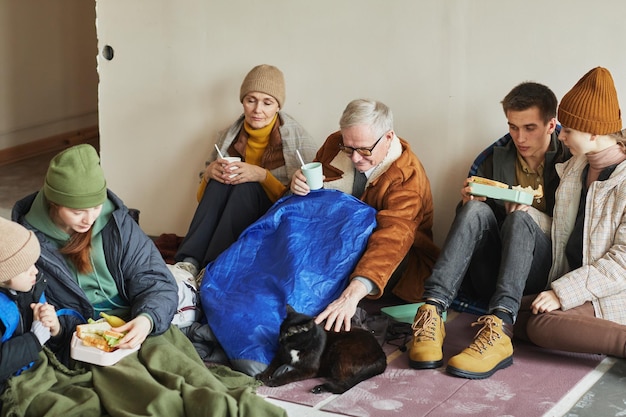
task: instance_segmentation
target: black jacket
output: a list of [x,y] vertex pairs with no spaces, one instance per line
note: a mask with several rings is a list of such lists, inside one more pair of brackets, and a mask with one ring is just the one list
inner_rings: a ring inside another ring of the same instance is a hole
[[[153,242],[141,229],[137,223],[129,214],[122,201],[109,190],[108,198],[116,207],[108,223],[101,232],[106,262],[110,272],[116,282],[119,293],[131,306],[131,319],[143,313],[147,314],[152,318],[154,325],[152,334],[161,334],[169,328],[178,304],[178,286]],[[85,319],[91,318],[98,319],[91,304],[71,273],[64,258],[44,234],[33,228],[24,217],[31,208],[37,192],[17,202],[13,209],[12,219],[36,233],[41,245],[41,255],[36,265],[47,279],[46,295],[48,302],[58,310],[67,309],[77,312]],[[57,355],[63,363],[68,364],[71,338],[76,326],[83,321],[76,315],[60,315],[61,331],[59,336],[52,338],[47,344]]]
[[[480,154],[473,163],[468,176],[476,175],[505,183],[511,185],[516,185],[515,166],[517,159],[517,150],[510,134],[506,134],[491,145]],[[555,201],[555,194],[560,181],[555,169],[555,164],[567,161],[571,156],[569,149],[562,144],[558,137],[560,126],[552,133],[550,146],[545,156],[544,171],[544,197],[546,201],[546,214],[552,217]],[[506,211],[503,203],[499,200],[487,199],[487,203],[492,209],[500,224],[506,216]]]
[[[15,330],[10,338],[4,342],[0,342],[0,393],[4,390],[6,380],[12,376],[21,369],[37,359],[42,347],[34,334],[30,330],[33,319],[33,312],[29,304],[38,302],[45,287],[45,283],[39,274],[38,281],[30,292],[20,292],[13,294],[4,288],[0,290],[6,298],[3,298],[2,302],[13,303],[19,312],[19,321]],[[4,317],[0,324],[0,340],[4,336],[6,329],[3,323]],[[4,314],[4,308],[8,307],[3,304],[2,311]]]

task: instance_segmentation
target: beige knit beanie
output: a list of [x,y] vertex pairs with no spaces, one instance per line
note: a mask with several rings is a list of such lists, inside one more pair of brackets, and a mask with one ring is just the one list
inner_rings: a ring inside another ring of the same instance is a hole
[[277,67],[263,64],[255,67],[247,74],[240,88],[240,102],[242,102],[246,94],[256,91],[270,95],[277,100],[280,108],[282,108],[285,100],[285,86],[284,75]]
[[562,99],[558,109],[558,120],[563,126],[587,133],[602,135],[619,132],[622,128],[621,113],[619,106],[617,94],[612,76],[606,68],[596,67],[583,76],[576,84]]
[[40,253],[40,246],[38,241],[34,234],[19,224],[1,217],[0,220],[0,282],[5,282],[28,270],[38,260]]

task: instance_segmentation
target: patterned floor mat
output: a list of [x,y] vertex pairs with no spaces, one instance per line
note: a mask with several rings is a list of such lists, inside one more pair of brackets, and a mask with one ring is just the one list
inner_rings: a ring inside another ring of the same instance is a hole
[[[525,343],[515,343],[514,365],[497,372],[491,377],[483,380],[469,380],[446,375],[444,368],[433,370],[413,370],[408,365],[407,353],[386,345],[389,363],[385,373],[363,382],[341,395],[325,394],[315,395],[308,391],[319,383],[319,379],[302,381],[276,388],[260,387],[259,393],[266,396],[315,407],[321,410],[358,417],[377,417],[407,415],[436,417],[441,416],[541,416],[550,409],[582,378],[596,367],[604,357],[597,355],[580,355],[545,350]],[[463,313],[449,318],[446,328],[447,337],[444,344],[444,360],[455,355],[470,343],[477,329],[470,326],[477,316]]]

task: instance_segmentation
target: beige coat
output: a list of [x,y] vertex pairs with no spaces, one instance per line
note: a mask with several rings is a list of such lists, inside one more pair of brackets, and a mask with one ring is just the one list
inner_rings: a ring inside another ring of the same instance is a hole
[[626,162],[621,163],[607,181],[597,181],[592,184],[587,194],[583,238],[583,266],[570,272],[565,255],[565,247],[575,223],[582,187],[581,173],[587,164],[586,156],[577,156],[556,167],[562,182],[557,190],[552,229],[553,251],[553,265],[550,274],[551,286],[559,298],[564,311],[589,301],[593,303],[596,317],[607,319],[622,324],[626,324]]

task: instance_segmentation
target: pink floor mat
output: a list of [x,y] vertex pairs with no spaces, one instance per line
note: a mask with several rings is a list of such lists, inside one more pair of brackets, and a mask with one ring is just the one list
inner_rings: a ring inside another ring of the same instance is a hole
[[[390,352],[391,361],[385,373],[361,383],[342,395],[323,394],[317,395],[307,392],[319,383],[320,379],[301,381],[277,388],[261,387],[257,390],[260,394],[286,401],[312,406],[328,401],[319,409],[357,417],[412,416],[435,416],[522,416],[526,417],[541,416],[550,409],[581,379],[596,367],[604,356],[571,354],[540,349],[528,343],[518,342],[514,344],[514,365],[497,372],[491,377],[483,380],[469,380],[448,375],[443,368],[432,370],[413,370],[408,365],[407,353]],[[444,345],[444,360],[458,353],[469,344],[478,328],[469,326],[477,317],[463,312],[445,325],[447,335]]]

